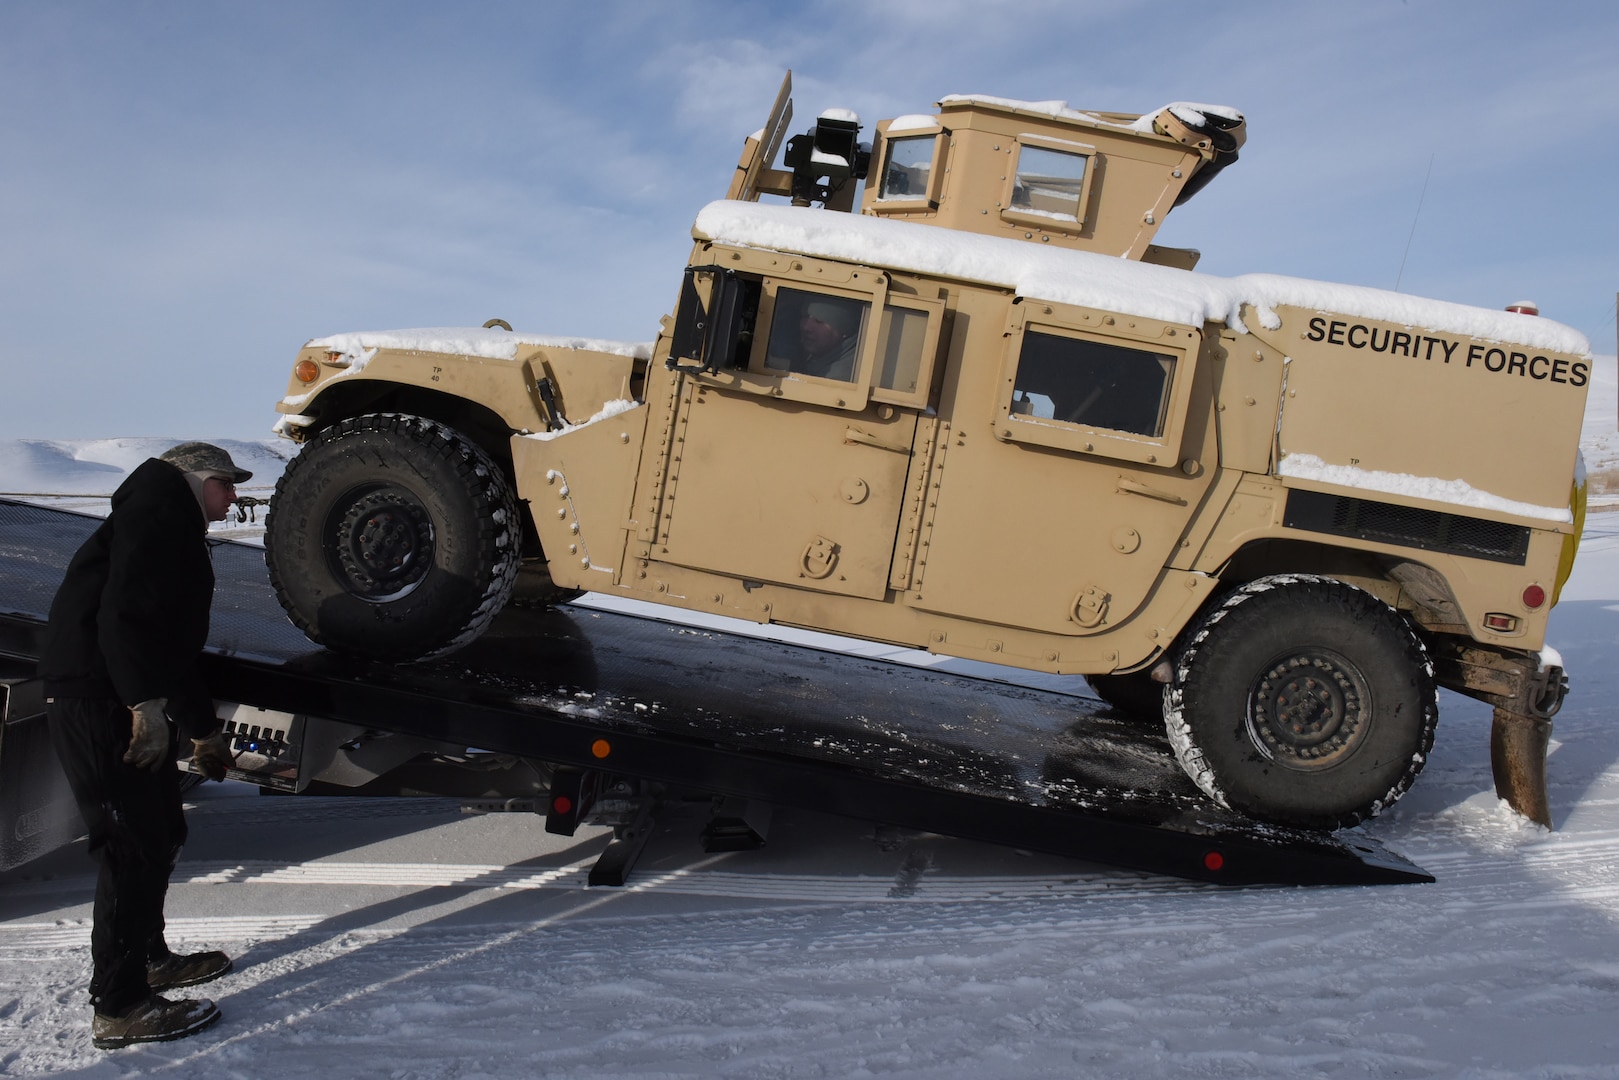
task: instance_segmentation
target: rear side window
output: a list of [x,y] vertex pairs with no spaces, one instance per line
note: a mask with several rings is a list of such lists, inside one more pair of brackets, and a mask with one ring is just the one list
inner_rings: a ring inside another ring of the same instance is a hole
[[1030,330],[1025,333],[1013,388],[1011,414],[1155,437],[1164,435],[1165,416],[1176,360],[1174,355]]
[[1201,334],[1196,327],[1075,306],[1026,301],[1015,303],[1002,370],[995,425],[997,438],[1111,459],[1163,466],[1179,463],[1199,360]]

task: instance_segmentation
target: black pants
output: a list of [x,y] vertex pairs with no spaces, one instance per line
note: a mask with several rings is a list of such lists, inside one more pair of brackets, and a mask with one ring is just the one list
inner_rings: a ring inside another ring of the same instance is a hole
[[187,834],[179,787],[179,774],[170,755],[155,773],[122,763],[133,731],[130,710],[115,700],[55,698],[46,706],[52,740],[89,831],[89,853],[100,863],[93,913],[91,1002],[99,1014],[120,1015],[151,994],[146,977],[146,962],[169,955],[164,936],[163,906],[171,873]]

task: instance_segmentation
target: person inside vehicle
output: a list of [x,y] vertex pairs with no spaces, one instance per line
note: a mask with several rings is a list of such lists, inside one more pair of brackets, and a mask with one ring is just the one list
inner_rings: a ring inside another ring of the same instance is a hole
[[793,363],[791,371],[823,378],[853,381],[860,324],[860,304],[856,301],[827,298],[809,301],[799,324],[799,344],[802,357]]

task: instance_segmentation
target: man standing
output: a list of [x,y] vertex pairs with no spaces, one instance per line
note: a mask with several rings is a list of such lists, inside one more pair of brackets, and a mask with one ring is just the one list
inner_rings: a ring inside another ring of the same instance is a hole
[[52,740],[89,831],[89,853],[99,862],[92,939],[92,1042],[101,1049],[185,1037],[218,1020],[219,1008],[210,999],[167,1000],[155,991],[206,982],[230,971],[231,961],[223,952],[171,954],[164,936],[163,908],[168,882],[186,835],[176,758],[176,731],[190,741],[194,762],[211,779],[222,780],[232,760],[197,663],[207,639],[214,578],[206,537],[208,521],[224,520],[235,497],[234,485],[249,478],[220,447],[191,441],[137,467],[112,496],[112,512],[77,552],[52,603],[40,663]]

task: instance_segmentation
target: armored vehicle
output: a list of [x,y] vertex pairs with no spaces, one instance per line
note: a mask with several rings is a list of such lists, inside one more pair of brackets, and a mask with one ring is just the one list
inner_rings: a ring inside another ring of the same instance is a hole
[[1548,822],[1543,773],[1549,722],[1567,687],[1558,658],[1542,651],[1548,614],[1571,567],[1584,506],[1577,443],[1591,363],[1584,338],[1549,319],[1265,274],[1223,278],[1196,273],[1197,252],[1153,243],[1166,216],[1237,159],[1246,123],[1233,108],[1180,103],[1137,116],[978,96],[946,96],[933,112],[880,121],[869,146],[853,113],[832,109],[791,139],[790,77],[762,130],[747,139],[726,197],[701,209],[674,308],[649,346],[524,334],[495,319],[481,328],[349,333],[310,341],[297,356],[278,431],[304,445],[279,483],[266,527],[270,578],[295,625],[331,650],[398,662],[444,654],[470,642],[514,595],[563,601],[586,591],[870,639],[1043,672],[1082,674],[1118,709],[1164,723],[1185,770],[1217,801],[1261,819],[1320,827],[1353,824],[1397,800],[1419,773],[1433,741],[1441,684],[1492,703],[1497,789],[1524,813]]

